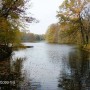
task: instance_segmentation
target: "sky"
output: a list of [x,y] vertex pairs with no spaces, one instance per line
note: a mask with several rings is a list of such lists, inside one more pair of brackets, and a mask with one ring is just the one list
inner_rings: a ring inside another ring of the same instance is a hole
[[30,24],[29,28],[27,29],[31,30],[29,31],[35,34],[45,34],[46,30],[47,31],[49,25],[50,27],[50,24],[58,22],[58,20],[56,18],[56,13],[57,15],[56,11],[58,11],[59,7],[63,1],[64,0],[31,0],[32,5],[30,9],[31,14],[32,12],[33,17],[34,17],[39,20],[39,23],[34,23]]

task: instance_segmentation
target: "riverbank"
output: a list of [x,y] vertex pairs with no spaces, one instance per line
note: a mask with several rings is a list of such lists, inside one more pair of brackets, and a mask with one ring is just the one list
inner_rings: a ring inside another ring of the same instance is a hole
[[18,44],[20,45],[16,45],[12,46],[13,51],[14,50],[23,49],[29,48],[33,48],[34,46],[29,45],[29,46],[22,44]]
[[12,48],[4,45],[0,45],[0,60],[6,58],[10,56],[12,52]]
[[85,51],[86,51],[90,52],[90,44],[86,45],[84,45],[82,49]]
[[77,48],[84,51],[89,52],[90,52],[90,44],[86,45],[78,45]]
[[24,49],[29,48],[33,48],[33,46],[26,46],[22,44],[18,44],[20,45],[16,45],[9,47],[4,45],[0,45],[0,60],[5,59],[3,58],[8,58],[12,53],[14,50]]

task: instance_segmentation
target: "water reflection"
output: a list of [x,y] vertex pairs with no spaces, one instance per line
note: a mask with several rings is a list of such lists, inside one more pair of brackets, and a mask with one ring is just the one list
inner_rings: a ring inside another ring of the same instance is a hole
[[[29,48],[17,51],[14,51],[12,55],[12,58],[9,58],[5,60],[1,60],[0,63],[0,81],[13,81],[12,83],[6,84],[0,84],[0,86],[1,90],[90,90],[90,55],[89,53],[74,49],[73,50],[73,46],[63,45],[54,45],[42,43],[34,43],[32,46],[34,45],[34,48]],[[20,58],[21,57],[23,58]]]
[[66,66],[65,60],[63,61],[64,65],[62,75],[60,75],[59,82],[58,86],[63,88],[63,90],[90,90],[90,53],[82,51],[77,50],[72,52],[71,53],[70,51],[68,60],[69,62],[68,66],[69,68],[68,67],[69,72],[65,69],[68,69],[64,67]]
[[1,60],[0,63],[0,90],[20,90],[20,83],[23,79],[22,74],[21,76],[22,64],[23,59],[19,58],[20,59],[16,59],[16,61],[11,60],[13,59],[8,58],[4,60]]

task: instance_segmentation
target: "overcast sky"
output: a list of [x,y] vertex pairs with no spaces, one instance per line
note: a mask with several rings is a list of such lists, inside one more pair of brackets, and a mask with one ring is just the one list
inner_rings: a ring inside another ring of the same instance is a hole
[[32,6],[30,10],[30,11],[33,15],[34,17],[40,21],[39,23],[35,23],[29,24],[32,26],[29,27],[30,31],[31,32],[37,34],[44,34],[45,33],[47,29],[50,24],[55,23],[57,22],[56,15],[56,10],[57,12],[59,5],[64,1],[62,0],[31,0],[32,4]]

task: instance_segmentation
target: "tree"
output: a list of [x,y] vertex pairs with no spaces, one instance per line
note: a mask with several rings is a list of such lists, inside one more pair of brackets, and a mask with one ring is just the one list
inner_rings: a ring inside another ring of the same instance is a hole
[[85,36],[84,29],[80,14],[81,14],[81,10],[82,11],[84,6],[90,1],[88,0],[65,0],[60,7],[58,12],[57,16],[59,19],[59,23],[65,23],[63,22],[72,23],[71,26],[72,24],[73,28],[77,28],[78,29],[74,30],[76,33],[77,30],[81,33],[82,37],[82,43],[85,44],[86,44],[85,40],[86,42]]
[[85,36],[85,41],[87,45],[89,42],[90,29],[90,3],[86,5],[85,5],[82,11],[81,12],[80,17],[81,15],[81,19],[83,23],[84,30]]
[[36,20],[34,18],[30,17],[28,17],[25,13],[26,7],[25,6],[27,2],[29,2],[29,0],[27,1],[28,0],[0,0],[0,6],[1,4],[0,11],[0,44],[8,45],[10,43],[14,43],[19,39],[16,38],[18,33],[19,33],[20,27],[24,25],[25,24],[20,21],[26,22],[24,21],[29,22],[31,23],[31,21]]
[[58,25],[56,24],[51,24],[48,28],[48,29],[46,33],[46,41],[50,43],[54,43],[58,41],[58,34],[57,36],[58,32]]

